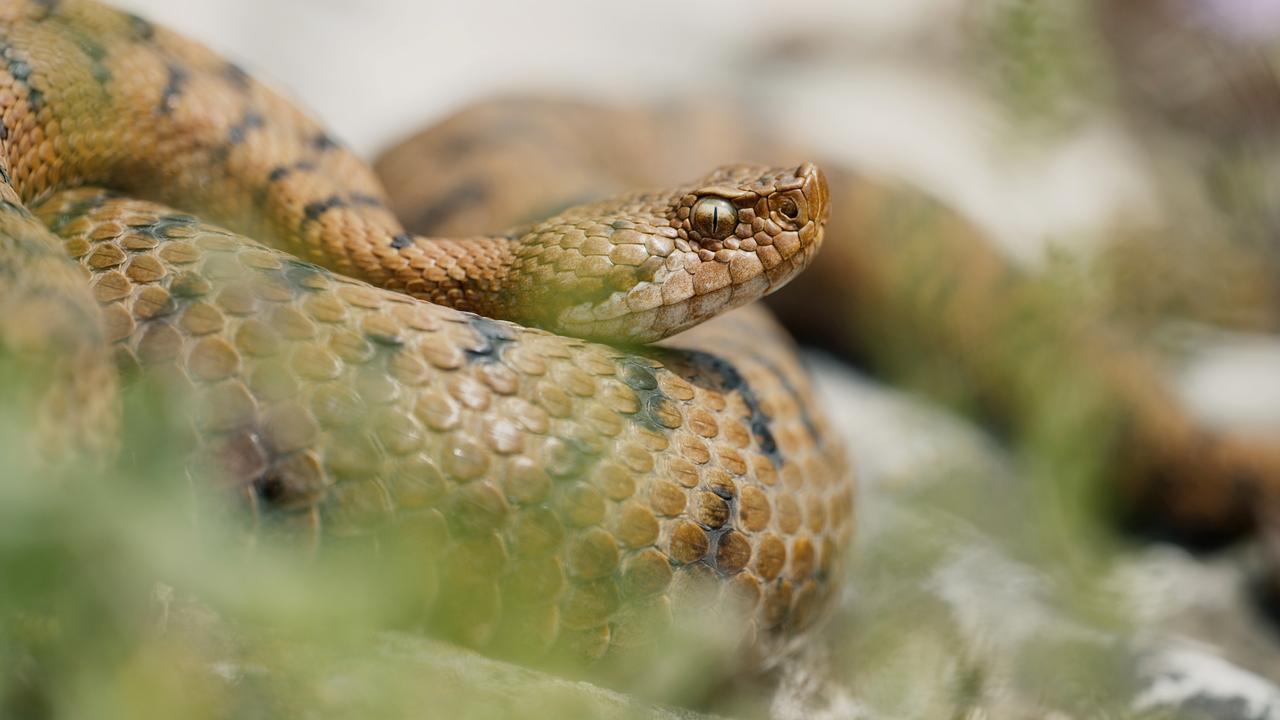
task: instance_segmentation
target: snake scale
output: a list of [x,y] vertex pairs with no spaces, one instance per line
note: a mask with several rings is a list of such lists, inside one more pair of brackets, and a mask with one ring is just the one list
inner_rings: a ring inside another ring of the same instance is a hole
[[747,643],[794,636],[818,617],[836,589],[854,505],[843,450],[831,435],[784,335],[760,309],[741,307],[660,345],[644,346],[771,292],[806,266],[820,243],[830,199],[817,167],[728,166],[686,186],[581,205],[512,234],[454,239],[411,237],[396,220],[372,171],[306,115],[215,52],[141,18],[86,0],[14,0],[0,5],[0,243],[0,338],[13,357],[33,358],[44,382],[27,384],[49,445],[109,446],[116,426],[116,379],[144,370],[190,401],[193,464],[252,513],[266,543],[283,531],[317,547],[366,540],[372,554],[392,535],[421,555],[422,611],[470,646],[537,657],[557,652],[591,660],[639,643],[679,614],[690,589],[710,590]]

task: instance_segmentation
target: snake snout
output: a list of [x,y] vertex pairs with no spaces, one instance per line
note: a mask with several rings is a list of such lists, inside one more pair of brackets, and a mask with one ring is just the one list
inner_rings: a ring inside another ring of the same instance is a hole
[[820,225],[828,221],[830,208],[830,194],[827,180],[825,175],[820,168],[811,162],[806,162],[798,167],[795,173],[797,177],[802,179],[801,191],[809,203],[814,221]]
[[760,198],[756,204],[756,220],[753,224],[753,237],[768,285],[767,294],[783,286],[809,265],[822,241],[825,224],[829,216],[829,191],[825,175],[813,162],[806,162],[794,168],[776,172],[771,176],[761,178]]

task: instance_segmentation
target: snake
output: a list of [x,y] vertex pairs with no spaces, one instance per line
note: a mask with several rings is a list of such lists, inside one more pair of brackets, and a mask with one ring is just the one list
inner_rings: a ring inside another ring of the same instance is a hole
[[369,561],[398,547],[413,557],[416,611],[449,638],[492,653],[591,662],[643,646],[691,608],[719,607],[740,648],[766,648],[799,637],[819,620],[836,594],[855,507],[848,463],[785,333],[752,301],[784,285],[811,262],[823,238],[830,200],[824,173],[813,164],[724,166],[684,184],[584,203],[509,232],[453,238],[416,236],[404,231],[372,169],[313,119],[218,53],[146,19],[90,0],[14,0],[0,9],[0,341],[33,378],[22,390],[47,456],[111,447],[119,427],[118,388],[145,374],[190,408],[182,435],[192,471],[242,514],[255,542],[368,553]]

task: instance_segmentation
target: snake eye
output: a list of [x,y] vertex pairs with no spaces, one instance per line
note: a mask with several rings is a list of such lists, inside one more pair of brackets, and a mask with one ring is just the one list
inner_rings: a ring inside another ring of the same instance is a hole
[[788,197],[783,197],[778,204],[777,210],[788,219],[794,220],[800,215],[799,207],[793,199]]
[[715,197],[707,197],[697,201],[692,210],[692,226],[702,237],[719,240],[727,237],[735,231],[737,224],[736,207],[726,199]]

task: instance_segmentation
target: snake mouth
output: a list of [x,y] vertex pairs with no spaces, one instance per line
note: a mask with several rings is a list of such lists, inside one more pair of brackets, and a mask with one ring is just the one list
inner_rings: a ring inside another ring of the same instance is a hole
[[823,173],[813,162],[784,168],[747,165],[726,166],[685,187],[657,193],[639,193],[572,209],[534,228],[524,239],[520,260],[526,275],[542,275],[559,283],[553,293],[544,286],[527,297],[525,320],[555,331],[595,340],[625,344],[646,343],[661,339],[778,290],[808,266],[820,246],[829,209],[829,193]]

